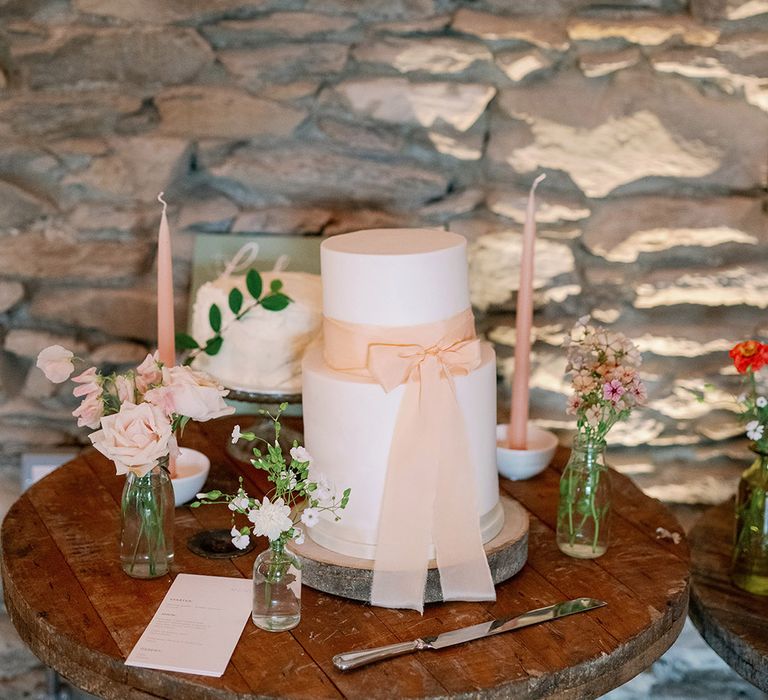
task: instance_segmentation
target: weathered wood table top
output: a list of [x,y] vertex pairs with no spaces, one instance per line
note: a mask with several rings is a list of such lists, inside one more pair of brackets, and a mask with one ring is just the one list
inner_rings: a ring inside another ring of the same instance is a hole
[[[592,698],[626,681],[648,666],[674,642],[685,620],[688,600],[689,552],[686,542],[657,541],[656,527],[683,532],[676,520],[660,503],[644,496],[627,478],[612,472],[613,496],[612,541],[607,555],[592,561],[570,559],[557,550],[554,534],[559,473],[554,467],[533,479],[516,483],[502,480],[502,488],[531,511],[529,562],[518,575],[498,586],[496,603],[456,603],[428,605],[424,614],[376,608],[304,588],[301,624],[290,632],[275,634],[261,631],[248,622],[223,677],[213,678],[125,667],[124,661],[168,590],[173,576],[147,581],[133,580],[122,573],[118,558],[120,478],[114,475],[113,466],[93,450],[88,450],[28,490],[13,506],[2,526],[2,569],[7,610],[22,637],[39,657],[79,687],[106,698],[208,698],[281,697],[303,698],[498,697]],[[413,654],[344,674],[332,667],[332,655],[353,649],[388,644],[525,611],[580,596],[600,597],[609,604],[597,610],[440,651]],[[202,529],[230,526],[226,507],[182,508],[176,510],[176,556],[173,572],[250,577],[255,553],[229,560],[207,560],[194,555],[184,546],[187,538]],[[235,419],[229,418],[207,424],[189,426],[181,443],[208,453],[214,465],[206,488],[236,489],[238,470],[246,472],[252,496],[267,485],[258,472],[227,457],[225,447]],[[555,462],[562,464],[566,455],[560,452]]]
[[690,615],[694,623],[710,646],[741,676],[764,691],[768,691],[768,597],[751,594],[734,586],[729,577],[734,527],[734,501],[732,499],[705,512],[693,528],[691,535],[692,578]]

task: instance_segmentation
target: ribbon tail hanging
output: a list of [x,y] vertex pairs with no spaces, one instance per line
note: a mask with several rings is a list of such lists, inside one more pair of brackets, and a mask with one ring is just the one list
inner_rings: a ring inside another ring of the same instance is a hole
[[477,492],[466,429],[454,389],[448,381],[441,381],[436,389],[441,395],[432,399],[446,406],[441,427],[444,435],[450,435],[452,440],[440,442],[440,466],[435,505],[433,536],[440,578],[443,600],[491,601],[496,599],[496,592],[483,544],[480,528]]
[[435,417],[423,416],[419,409],[420,386],[418,382],[409,382],[406,387],[398,415],[388,463],[388,470],[382,502],[370,603],[382,607],[414,609],[422,613],[428,564],[437,476],[437,446],[423,436],[436,434],[436,428],[424,423],[435,422]]
[[441,376],[442,364],[433,356],[425,359],[420,368],[420,380],[407,383],[393,438],[381,511],[371,601],[374,605],[415,609],[422,613],[430,546],[434,541],[444,599],[495,600],[495,591],[482,543],[468,443],[461,413],[450,376]]

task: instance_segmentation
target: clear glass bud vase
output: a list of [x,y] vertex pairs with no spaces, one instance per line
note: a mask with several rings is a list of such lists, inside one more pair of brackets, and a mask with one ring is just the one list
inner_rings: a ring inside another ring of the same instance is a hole
[[586,559],[596,558],[604,554],[608,547],[609,529],[610,491],[609,472],[604,460],[605,442],[576,435],[570,457],[561,477],[557,523],[557,544],[560,550],[569,556]]
[[270,542],[270,548],[258,555],[254,563],[253,576],[253,605],[252,620],[257,627],[269,631],[282,631],[292,629],[299,624],[301,613],[301,565],[297,558],[284,548],[284,544],[280,540]]
[[735,507],[735,531],[731,573],[732,582],[740,588],[754,594],[768,595],[768,508],[766,502],[766,493],[768,489],[768,453],[757,452],[753,463],[742,475],[739,484]]
[[122,528],[120,550],[121,565],[124,572],[134,578],[152,578],[167,575],[174,556],[174,494],[171,480],[165,465],[158,465],[145,475],[140,477],[133,473],[127,473],[121,501]]

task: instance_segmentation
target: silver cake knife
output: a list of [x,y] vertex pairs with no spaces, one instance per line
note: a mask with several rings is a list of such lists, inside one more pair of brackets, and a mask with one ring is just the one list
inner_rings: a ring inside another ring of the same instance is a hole
[[375,648],[354,651],[338,654],[333,657],[333,662],[338,670],[347,671],[371,663],[418,650],[436,650],[555,619],[605,606],[607,602],[585,597],[562,602],[515,616],[506,617],[454,630],[437,635]]

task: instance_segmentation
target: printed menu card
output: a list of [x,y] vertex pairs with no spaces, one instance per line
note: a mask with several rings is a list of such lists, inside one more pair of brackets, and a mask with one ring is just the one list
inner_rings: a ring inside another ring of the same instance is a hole
[[248,579],[184,574],[178,574],[156,613],[126,660],[125,665],[218,677],[223,674],[252,609],[252,581]]

